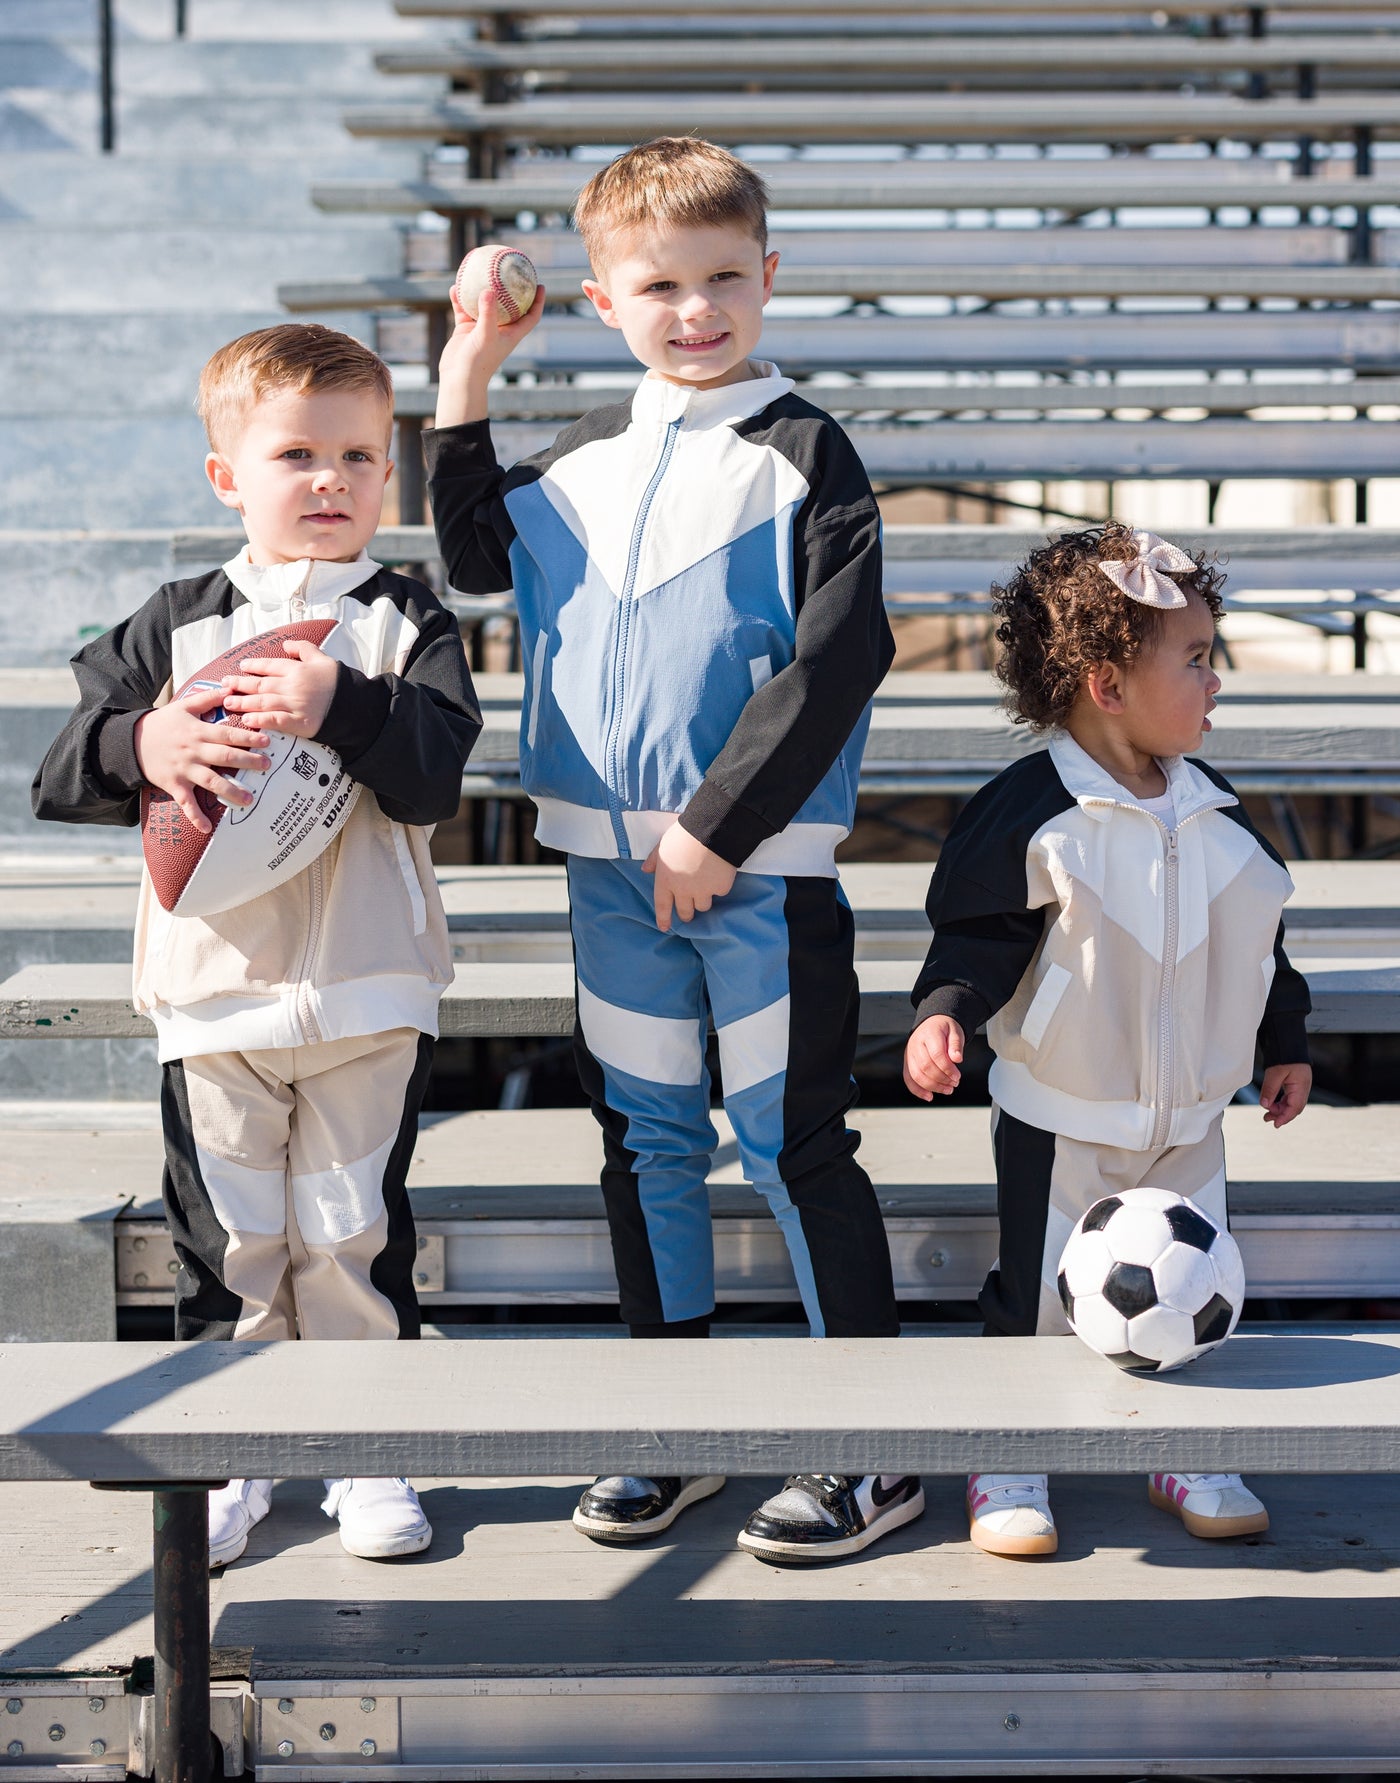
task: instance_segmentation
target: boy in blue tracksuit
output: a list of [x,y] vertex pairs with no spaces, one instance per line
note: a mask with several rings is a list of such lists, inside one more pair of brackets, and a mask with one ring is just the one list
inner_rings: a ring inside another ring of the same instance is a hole
[[[876,1200],[847,1125],[858,1004],[851,913],[839,889],[833,851],[850,828],[871,699],[894,655],[883,605],[878,508],[848,438],[769,364],[752,360],[778,256],[768,252],[763,182],[725,150],[691,139],[660,139],[624,154],[589,181],[574,211],[594,270],[584,292],[648,371],[630,404],[596,408],[535,457],[501,470],[487,427],[487,382],[542,314],[543,292],[521,321],[502,325],[489,295],[472,319],[454,298],[457,326],[442,357],[437,425],[427,444],[435,523],[452,585],[466,591],[516,590],[526,683],[521,740],[522,783],[538,808],[537,839],[567,855],[578,992],[577,1061],[604,1138],[603,1186],[625,1319],[634,1337],[707,1336],[715,1299],[706,1176],[714,1144],[704,1047],[714,1017],[726,1100],[746,1172],[779,1219],[814,1335],[876,1337],[898,1334],[888,1248]],[[923,1510],[921,1482],[910,1476],[796,1475],[749,1519],[739,1543],[766,1560],[810,1562],[850,1555]],[[722,1478],[601,1479],[583,1496],[573,1521],[595,1540],[633,1541],[661,1531]]]

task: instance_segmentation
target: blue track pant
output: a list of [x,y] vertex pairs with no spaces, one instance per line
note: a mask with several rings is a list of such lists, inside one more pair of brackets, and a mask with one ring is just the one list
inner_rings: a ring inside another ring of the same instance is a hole
[[656,927],[650,878],[636,861],[569,857],[568,867],[578,992],[576,1051],[581,1078],[605,1138],[603,1182],[624,1320],[635,1327],[707,1316],[714,1308],[714,1264],[706,1177],[715,1144],[705,1052],[711,1016],[717,1033],[725,1103],[748,1179],[765,1196],[783,1232],[813,1336],[886,1336],[898,1331],[887,1240],[873,1189],[854,1156],[860,1137],[847,1127],[858,1010],[851,913],[836,880],[738,874],[732,893],[665,934]]

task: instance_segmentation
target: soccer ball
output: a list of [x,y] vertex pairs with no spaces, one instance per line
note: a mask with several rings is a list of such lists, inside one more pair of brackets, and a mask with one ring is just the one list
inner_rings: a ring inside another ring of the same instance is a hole
[[1060,1259],[1057,1287],[1070,1326],[1088,1346],[1128,1372],[1159,1373],[1178,1369],[1223,1343],[1238,1323],[1246,1289],[1238,1245],[1192,1201],[1170,1192],[1144,1186],[1096,1201],[1073,1228]]

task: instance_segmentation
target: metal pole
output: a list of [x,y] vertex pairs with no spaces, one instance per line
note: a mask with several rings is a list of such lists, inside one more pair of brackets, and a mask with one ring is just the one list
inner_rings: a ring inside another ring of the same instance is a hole
[[155,1653],[154,1682],[155,1696],[154,1783],[209,1783],[211,1771],[209,1579],[208,1562],[208,1488],[156,1489],[153,1498],[153,1554]]
[[114,72],[114,33],[113,0],[99,0],[99,76],[100,148],[103,153],[113,152],[115,139]]
[[185,37],[187,33],[188,19],[188,0],[175,0],[175,35],[179,38]]

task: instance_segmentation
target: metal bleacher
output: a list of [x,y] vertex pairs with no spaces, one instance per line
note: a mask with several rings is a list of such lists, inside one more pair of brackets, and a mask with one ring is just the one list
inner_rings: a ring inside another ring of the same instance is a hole
[[[1000,1567],[970,1549],[953,1478],[929,1478],[930,1513],[854,1568],[779,1574],[735,1553],[732,1534],[770,1480],[740,1477],[666,1540],[632,1552],[588,1548],[566,1527],[576,1483],[527,1472],[689,1464],[701,1451],[740,1474],[822,1464],[837,1428],[853,1465],[884,1464],[881,1437],[930,1468],[1000,1465],[1005,1372],[964,1341],[996,1235],[986,1107],[901,1105],[881,1085],[907,1026],[929,864],[952,809],[1035,739],[1005,721],[985,661],[988,588],[1055,523],[1153,505],[1148,523],[1227,562],[1226,681],[1207,748],[1295,857],[1291,948],[1313,986],[1312,1030],[1326,1059],[1392,1059],[1400,1030],[1400,674],[1400,511],[1389,510],[1400,361],[1400,0],[1242,7],[1231,0],[747,0],[384,0],[384,17],[431,26],[379,51],[380,98],[347,91],[345,154],[297,173],[322,218],[377,230],[366,262],[295,259],[276,288],[286,313],[331,318],[375,339],[396,373],[398,497],[371,554],[442,582],[419,455],[457,257],[488,238],[523,246],[549,285],[550,311],[491,393],[498,450],[514,460],[594,403],[624,400],[638,373],[579,297],[585,262],[568,213],[587,175],[632,140],[692,130],[736,146],[770,181],[780,270],[763,349],[848,428],[887,507],[884,587],[903,653],[876,701],[847,890],[856,916],[863,1064],[875,1094],[856,1112],[917,1350],[893,1386],[863,1402],[857,1348],[841,1344],[841,1396],[814,1415],[760,1391],[765,1352],[814,1391],[795,1286],[775,1225],[744,1183],[724,1116],[711,1185],[724,1356],[687,1362],[684,1391],[611,1367],[614,1293],[592,1118],[579,1106],[532,1106],[542,1061],[565,1059],[573,983],[562,870],[537,858],[520,796],[511,598],[446,595],[471,643],[486,722],[439,865],[457,973],[443,1006],[444,1057],[474,1059],[467,1107],[440,1072],[409,1172],[431,1361],[382,1358],[373,1371],[278,1351],[193,1362],[159,1344],[177,1262],[162,1213],[154,1048],[130,1001],[128,962],[139,864],[128,835],[46,836],[25,813],[28,776],[73,696],[61,659],[0,672],[0,722],[22,767],[0,778],[0,1390],[0,1520],[24,1538],[0,1554],[0,1777],[151,1775],[149,1518],[140,1496],[88,1493],[90,1477],[285,1467],[274,1513],[213,1590],[212,1728],[228,1775],[283,1777],[1383,1773],[1400,1768],[1400,1668],[1394,1649],[1395,1326],[1400,1290],[1400,1102],[1331,1089],[1282,1137],[1243,1096],[1227,1113],[1235,1229],[1252,1283],[1248,1323],[1212,1373],[1126,1387],[1071,1344],[1035,1348],[1046,1384],[1016,1456],[1064,1469],[1062,1567]],[[376,1436],[422,1481],[438,1540],[422,1559],[374,1572],[341,1554],[309,1474],[383,1460]],[[1194,1543],[1111,1473],[1190,1455],[1232,1466],[1226,1434],[1262,1469],[1276,1527],[1257,1545]],[[61,550],[90,579],[161,580],[225,560],[238,541],[219,526],[103,516]],[[913,647],[944,623],[983,666],[930,671]],[[1263,624],[1318,652],[1316,673],[1260,656]],[[0,533],[0,562],[43,563],[59,534]],[[31,1366],[21,1343],[84,1340]]]

